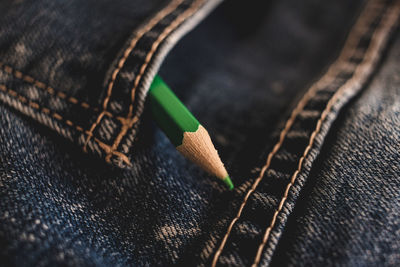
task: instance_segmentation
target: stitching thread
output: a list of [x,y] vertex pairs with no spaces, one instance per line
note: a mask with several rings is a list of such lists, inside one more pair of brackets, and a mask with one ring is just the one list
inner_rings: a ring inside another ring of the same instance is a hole
[[105,114],[108,106],[109,101],[111,97],[114,84],[118,74],[124,65],[127,59],[136,45],[138,41],[158,23],[163,19],[169,14],[173,12],[181,4],[183,0],[174,0],[168,5],[163,9],[156,14],[148,23],[145,27],[139,30],[136,34],[135,38],[132,39],[128,48],[124,52],[123,57],[119,61],[111,76],[111,80],[108,84],[107,90],[107,94],[103,102],[103,110],[98,116],[96,120],[92,125],[89,130],[90,134],[87,138],[84,145],[84,150],[86,150],[87,143],[88,143],[91,137],[93,132],[98,125]]
[[[68,96],[64,93],[60,91],[57,91],[52,87],[44,83],[39,81],[31,76],[25,74],[18,70],[14,69],[10,66],[1,62],[0,63],[0,67],[6,72],[10,74],[19,79],[29,83],[38,88],[43,90],[51,95],[55,96],[68,101],[73,104],[78,104],[84,108],[89,109],[94,111],[98,111],[98,107],[91,107],[88,103],[81,101],[74,97]],[[28,103],[29,101],[29,106],[40,110],[40,106],[36,103],[23,96],[18,94],[16,91],[9,89],[4,90],[5,86],[0,84],[2,91],[3,91],[13,96],[13,95],[17,96],[18,100],[23,103]],[[95,140],[103,150],[107,153],[112,153],[120,158],[130,166],[130,162],[127,156],[123,153],[115,151],[110,152],[111,148],[110,146],[104,143],[97,138]],[[75,124],[69,120],[65,120],[65,123],[70,126],[75,128],[79,131],[85,134],[90,135],[92,134],[86,131],[80,126]],[[53,117],[59,120],[63,120],[62,116],[57,113],[53,113]],[[42,112],[46,114],[50,114],[50,110],[46,107],[41,108]],[[114,117],[109,111],[104,113],[109,117]]]
[[[86,148],[92,136],[95,140],[107,154],[106,161],[110,162],[111,155],[116,155],[129,165],[131,164],[129,160],[125,154],[117,151],[116,150],[120,141],[128,130],[130,128],[138,121],[138,117],[131,118],[136,88],[139,82],[139,78],[135,80],[135,88],[132,89],[131,94],[131,102],[129,108],[129,112],[127,118],[119,117],[116,118],[122,122],[122,129],[114,144],[110,146],[102,142],[93,135],[93,131],[104,116],[105,115],[111,117],[115,116],[106,110],[109,101],[111,97],[114,83],[118,74],[124,65],[128,57],[141,37],[150,30],[160,21],[166,16],[176,10],[183,0],[173,0],[167,7],[162,10],[154,17],[148,23],[131,42],[129,47],[124,52],[123,56],[118,63],[112,74],[111,80],[108,85],[107,95],[103,102],[103,110],[99,115],[89,131],[84,131],[81,126],[76,126],[77,129],[87,135],[84,145],[84,151],[87,152]],[[88,103],[79,100],[74,97],[68,97],[65,93],[58,91],[42,82],[37,80],[31,76],[25,74],[7,65],[0,62],[0,66],[8,73],[45,91],[50,94],[66,100],[71,103],[75,104],[79,104],[84,108],[98,111],[97,107],[92,108]],[[187,14],[188,11],[192,11],[200,5],[192,4],[192,6],[178,17],[173,23],[169,25],[166,29],[173,28],[170,26],[176,27],[187,17],[191,15],[191,13],[180,20],[177,19],[183,17],[182,15]],[[156,49],[153,42],[152,50],[147,54],[146,61],[142,66],[140,76],[144,74],[145,69]],[[36,106],[37,103],[30,101],[26,97],[20,96],[19,99],[23,99]],[[70,126],[74,126],[73,122],[67,119],[65,123]],[[62,119],[61,115],[54,113],[53,117],[57,119]],[[50,109],[42,108],[43,112],[48,113]],[[10,89],[9,94],[14,94],[12,92],[16,92]],[[180,22],[176,25],[172,25],[178,20]],[[159,37],[156,42],[162,42]],[[171,30],[165,34],[165,35],[172,31]],[[166,31],[164,29],[163,35]],[[151,56],[148,57],[150,52]]]
[[[361,14],[360,18],[352,29],[341,53],[335,62],[331,66],[321,79],[309,89],[299,102],[296,107],[292,112],[290,117],[285,124],[285,128],[281,131],[278,142],[277,142],[267,157],[266,163],[261,170],[259,175],[245,196],[243,202],[242,202],[237,214],[228,227],[227,231],[223,238],[219,247],[214,256],[212,263],[212,267],[215,267],[219,257],[235,224],[239,219],[246,204],[250,196],[256,189],[258,185],[261,181],[266,171],[269,167],[273,157],[278,151],[282,145],[288,132],[289,131],[298,115],[303,109],[308,102],[315,94],[319,88],[323,87],[323,85],[328,84],[335,79],[335,75],[337,75],[343,61],[351,56],[356,50],[346,49],[349,46],[355,45],[361,36],[360,32],[357,30],[362,23],[361,20],[364,19],[368,22],[369,16],[362,16],[366,14]],[[368,7],[366,7],[363,13],[367,13]],[[371,0],[368,5],[373,2]]]
[[[57,120],[61,122],[65,122],[68,126],[73,127],[80,132],[84,134],[89,134],[88,132],[84,130],[80,125],[74,124],[71,120],[65,119],[59,114],[45,107],[42,107],[37,103],[28,99],[28,98],[23,96],[19,94],[15,91],[6,87],[5,85],[1,84],[0,85],[0,91],[2,91],[7,94],[13,97],[18,101],[31,107],[47,115],[51,116]],[[110,150],[110,146],[102,142],[98,139],[94,137],[94,139],[99,145],[99,146],[107,152]],[[114,154],[129,164],[130,164],[128,157],[124,154],[116,151],[113,151]]]
[[[375,31],[373,35],[370,47],[364,57],[363,63],[357,66],[355,73],[352,78],[345,83],[334,95],[329,101],[326,107],[317,123],[316,127],[310,137],[309,143],[299,161],[297,170],[294,173],[286,189],[279,205],[273,216],[272,220],[263,237],[262,243],[259,245],[254,262],[252,266],[256,267],[259,263],[263,249],[269,238],[271,230],[275,226],[276,219],[285,204],[288,194],[303,166],[303,161],[307,156],[314,142],[316,135],[320,132],[323,121],[326,119],[333,106],[340,97],[346,93],[347,89],[352,87],[355,84],[360,84],[359,80],[365,80],[371,72],[373,67],[378,59],[378,55],[387,36],[386,34],[396,21],[397,19],[397,14],[400,10],[397,10],[395,5],[394,11],[388,11],[390,14],[386,25],[381,26],[383,30]],[[367,69],[364,69],[365,65]]]
[[51,95],[53,95],[65,100],[73,104],[78,104],[84,108],[87,109],[92,109],[93,111],[97,111],[99,110],[95,107],[91,107],[88,103],[81,101],[80,102],[77,98],[70,96],[68,96],[64,93],[60,91],[56,91],[55,89],[44,83],[39,81],[31,76],[25,74],[18,70],[13,69],[12,67],[8,65],[1,62],[0,63],[0,67],[6,72],[12,75],[17,78],[33,85],[38,88],[42,89],[43,90]]
[[[122,124],[122,127],[120,132],[112,146],[114,152],[116,150],[119,144],[128,131],[134,124],[138,120],[137,116],[131,118],[133,110],[133,105],[134,103],[136,90],[145,71],[147,67],[158,47],[161,43],[167,36],[171,32],[176,28],[186,19],[194,13],[201,5],[205,1],[201,0],[196,0],[198,1],[193,2],[189,9],[188,9],[177,17],[161,34],[158,38],[153,44],[151,49],[148,53],[144,62],[140,69],[139,75],[135,78],[134,85],[131,91],[131,102],[129,108],[128,114],[126,118],[119,118]],[[106,155],[106,161],[110,162],[111,154]]]

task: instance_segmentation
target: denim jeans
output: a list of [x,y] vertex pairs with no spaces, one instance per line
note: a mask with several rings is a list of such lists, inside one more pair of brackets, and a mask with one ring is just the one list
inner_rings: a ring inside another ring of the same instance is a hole
[[[92,266],[252,266],[332,265],[391,266],[400,264],[400,163],[400,71],[400,41],[397,26],[400,9],[399,1],[370,0],[318,2],[310,0],[255,1],[251,3],[241,1],[193,0],[39,1],[0,2],[0,265],[19,266],[41,265]],[[227,191],[222,184],[182,157],[153,123],[146,104],[146,93],[157,71],[208,130],[236,186],[235,190]]]

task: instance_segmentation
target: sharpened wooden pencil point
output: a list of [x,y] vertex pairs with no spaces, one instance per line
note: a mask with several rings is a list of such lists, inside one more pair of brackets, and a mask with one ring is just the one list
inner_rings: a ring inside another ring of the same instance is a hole
[[177,150],[186,157],[201,167],[206,171],[211,174],[223,180],[228,174],[222,162],[219,157],[218,153],[213,144],[208,133],[205,128],[200,124],[196,132],[185,132],[181,145],[177,147]]
[[160,127],[175,146],[180,153],[202,168],[209,173],[221,179],[228,187],[231,191],[233,188],[233,184],[215,148],[207,131],[181,102],[162,80],[159,76],[156,76],[149,90],[150,105],[152,110],[153,116]]

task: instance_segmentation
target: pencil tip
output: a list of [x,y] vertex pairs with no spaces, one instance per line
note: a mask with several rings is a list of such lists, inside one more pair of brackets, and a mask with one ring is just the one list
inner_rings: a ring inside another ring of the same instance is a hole
[[226,176],[223,180],[224,182],[227,186],[229,190],[233,190],[234,186],[229,176],[230,175]]

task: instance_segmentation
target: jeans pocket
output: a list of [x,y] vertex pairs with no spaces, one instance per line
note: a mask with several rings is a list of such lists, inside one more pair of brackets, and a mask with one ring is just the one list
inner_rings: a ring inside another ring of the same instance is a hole
[[216,0],[171,0],[160,5],[158,1],[98,1],[94,4],[75,1],[66,3],[42,0],[36,3],[25,1],[5,5],[1,9],[1,23],[3,31],[0,37],[0,67],[1,101],[51,128],[88,151],[103,157],[106,161],[121,167],[126,167],[132,165],[129,155],[132,150],[147,90],[164,57],[177,41],[207,15],[220,1]]

